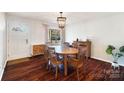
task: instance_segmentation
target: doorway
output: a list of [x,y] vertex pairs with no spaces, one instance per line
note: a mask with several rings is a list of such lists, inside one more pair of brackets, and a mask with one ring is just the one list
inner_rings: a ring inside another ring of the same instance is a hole
[[28,27],[24,24],[20,24],[16,23],[12,22],[14,23],[9,23],[8,26],[8,60],[12,60],[17,59],[28,57],[30,56],[30,44],[29,31]]

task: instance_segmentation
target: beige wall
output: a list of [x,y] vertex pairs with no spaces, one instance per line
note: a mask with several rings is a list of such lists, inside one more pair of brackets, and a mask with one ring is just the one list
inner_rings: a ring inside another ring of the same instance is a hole
[[[82,22],[68,26],[66,29],[66,41],[69,41],[71,43],[74,39],[75,41],[77,37],[78,38],[82,40],[87,39],[85,38],[91,39],[92,43],[92,52],[91,56],[94,58],[111,62],[112,61],[112,57],[107,55],[105,51],[107,46],[110,44],[111,44],[117,47],[118,48],[123,45],[124,45],[124,13],[120,13],[122,14],[112,15],[114,16],[110,16],[106,17],[108,16],[102,18],[96,19],[91,20],[84,23]],[[124,65],[124,58],[121,58],[119,61],[120,64],[123,65]]]

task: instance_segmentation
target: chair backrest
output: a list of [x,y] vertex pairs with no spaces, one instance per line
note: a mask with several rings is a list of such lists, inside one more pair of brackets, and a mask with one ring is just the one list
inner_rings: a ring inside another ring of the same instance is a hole
[[78,55],[78,59],[83,60],[84,60],[85,56],[85,53],[82,47],[78,47],[79,52]]
[[55,51],[51,49],[51,51],[49,53],[49,58],[51,63],[56,65],[57,64],[58,64],[57,56],[55,52],[53,52]]
[[49,54],[48,50],[45,50],[44,52],[44,56],[45,60],[47,60],[48,62],[49,58]]
[[48,46],[46,45],[44,50],[44,54],[45,60],[49,61],[48,60],[50,59],[49,50]]
[[72,47],[74,48],[78,48],[78,47],[77,43],[73,42],[75,43],[72,43]]
[[48,47],[48,52],[54,54],[55,52],[55,48],[53,47]]
[[70,46],[69,42],[64,42],[63,44],[68,47]]
[[53,47],[48,47],[48,53],[50,58],[57,55],[55,53],[55,48]]

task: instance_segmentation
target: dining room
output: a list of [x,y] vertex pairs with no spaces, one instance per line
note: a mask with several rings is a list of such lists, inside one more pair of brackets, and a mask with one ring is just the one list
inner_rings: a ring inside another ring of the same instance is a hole
[[67,93],[65,92],[74,93],[123,93],[124,79],[124,0],[1,0],[0,3],[0,93],[51,93],[51,92],[58,93]]
[[[123,19],[124,13],[108,12],[7,12],[2,15],[6,15],[7,33],[7,60],[5,66],[4,73],[3,71],[2,81],[111,81],[115,80],[117,81],[124,80],[124,70],[123,55],[124,51],[123,38]],[[116,47],[109,47],[110,43],[118,48],[121,47],[120,55],[119,60],[116,60],[116,62],[113,62],[113,58],[106,53],[110,53]],[[119,28],[120,32],[117,31]],[[111,35],[111,40],[110,38]]]

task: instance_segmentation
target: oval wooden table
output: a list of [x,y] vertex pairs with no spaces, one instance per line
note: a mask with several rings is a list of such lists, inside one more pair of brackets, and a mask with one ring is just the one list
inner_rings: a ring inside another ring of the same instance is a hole
[[66,47],[58,46],[60,47],[55,47],[55,51],[56,53],[64,56],[64,75],[67,76],[67,71],[68,73],[67,68],[67,55],[73,55],[78,54],[78,49],[74,48]]

